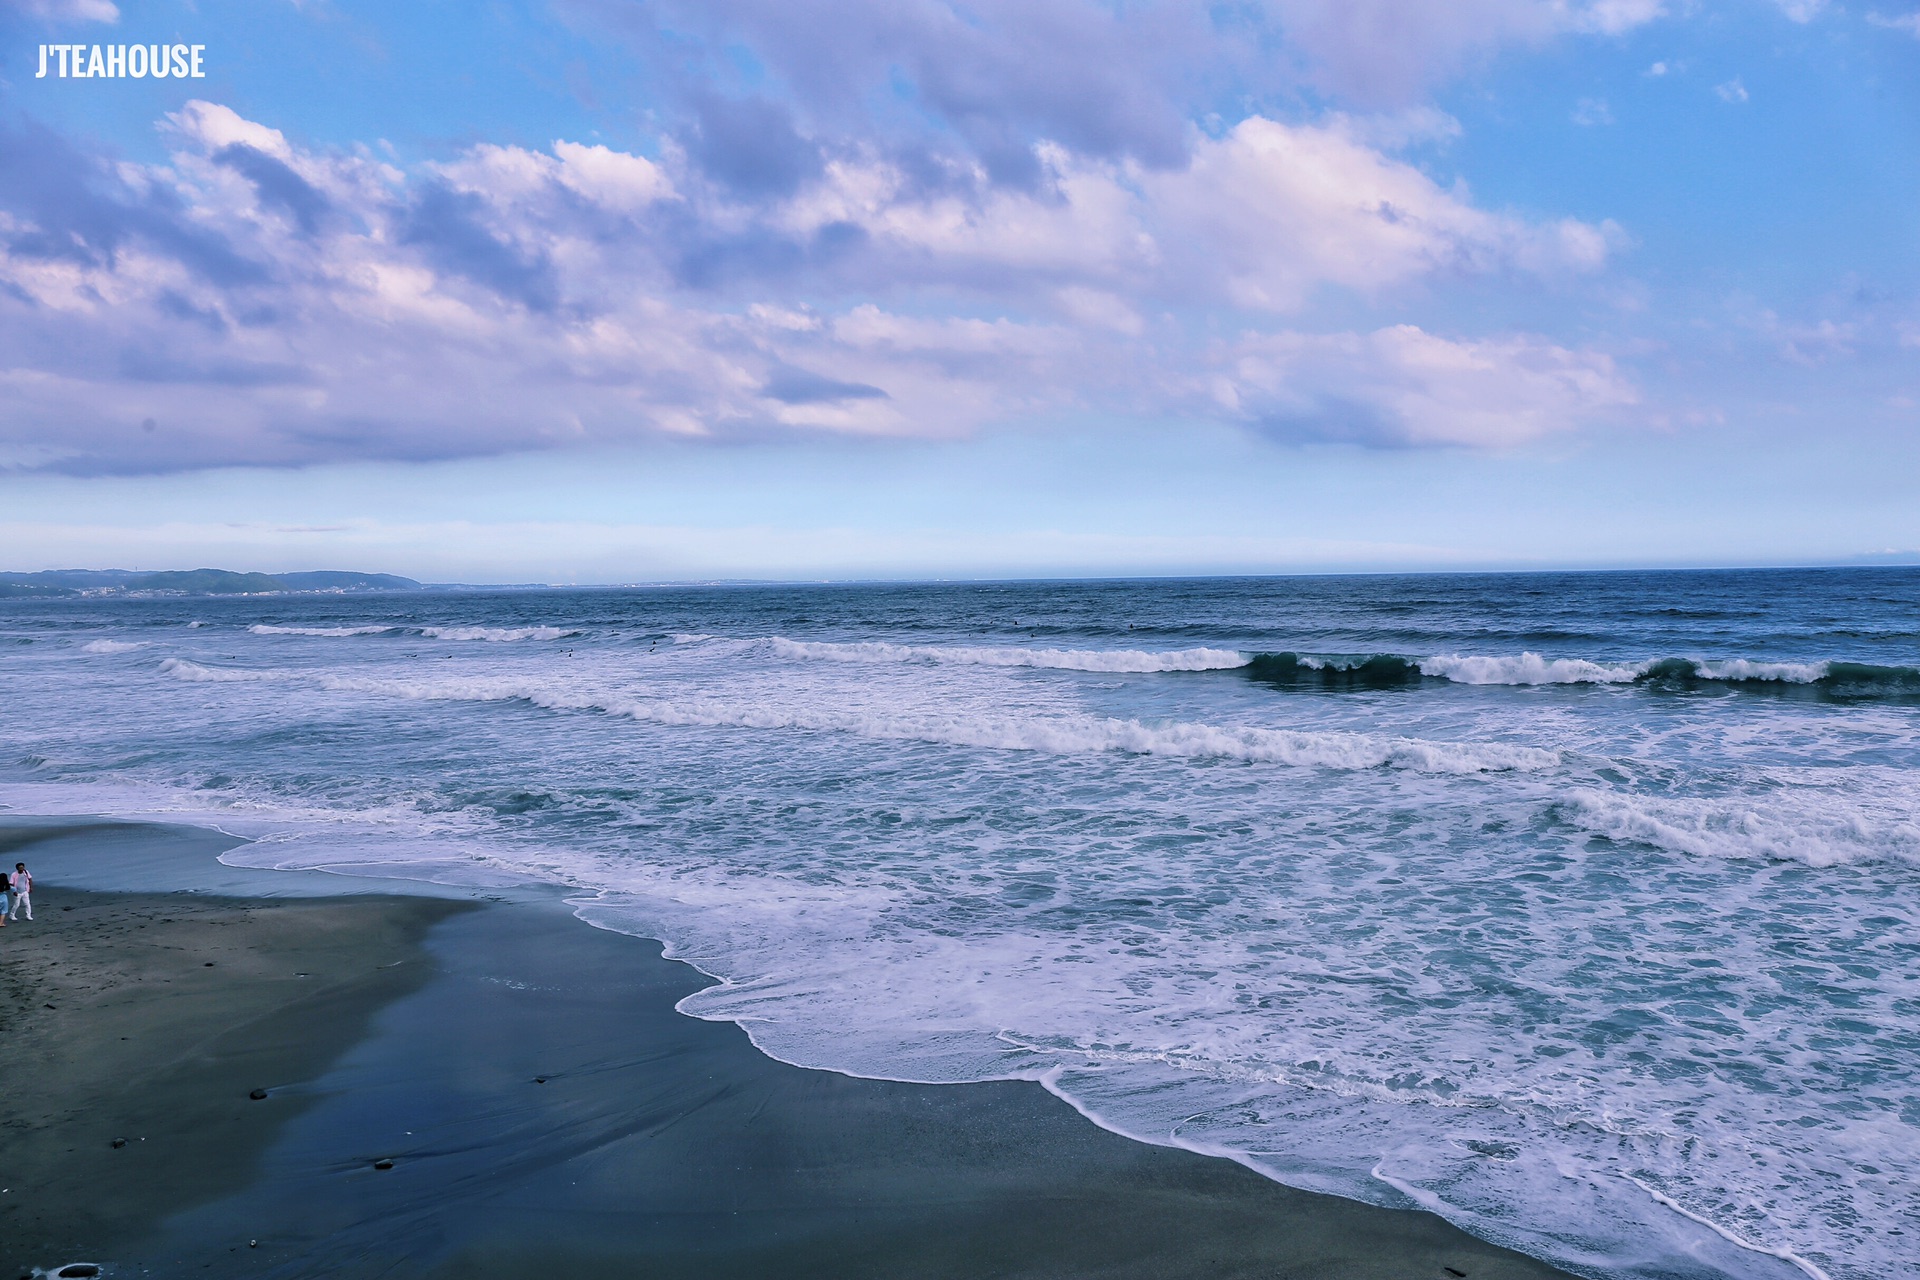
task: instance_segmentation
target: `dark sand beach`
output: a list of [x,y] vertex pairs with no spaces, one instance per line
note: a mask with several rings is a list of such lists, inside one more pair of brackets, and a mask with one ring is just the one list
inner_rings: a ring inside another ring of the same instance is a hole
[[[0,931],[5,997],[0,1073],[8,1097],[33,1102],[0,1124],[0,1261],[22,1269],[82,1259],[115,1263],[118,1274],[228,1276],[1070,1277],[1391,1277],[1395,1280],[1513,1280],[1561,1273],[1477,1240],[1422,1212],[1378,1208],[1283,1188],[1230,1161],[1135,1142],[1100,1129],[1031,1082],[912,1086],[794,1068],[760,1055],[737,1026],[688,1019],[672,1005],[707,981],[646,942],[588,928],[556,901],[366,895],[318,898],[78,891],[114,873],[89,857],[87,831],[65,826],[57,839],[37,839],[38,921]],[[153,860],[122,856],[116,864],[142,890]],[[101,834],[125,856],[144,839],[123,825]],[[284,878],[308,894],[315,876]]]
[[[101,894],[46,886],[35,922],[14,922],[0,937],[0,1078],[10,1103],[0,1121],[1,1236],[8,1265],[121,1256],[162,1213],[243,1188],[283,1122],[312,1099],[270,1087],[313,1079],[365,1034],[372,1014],[425,979],[420,942],[430,926],[462,904],[418,898],[348,898],[308,901],[247,901],[182,894]],[[248,1095],[269,1086],[264,1101]]]

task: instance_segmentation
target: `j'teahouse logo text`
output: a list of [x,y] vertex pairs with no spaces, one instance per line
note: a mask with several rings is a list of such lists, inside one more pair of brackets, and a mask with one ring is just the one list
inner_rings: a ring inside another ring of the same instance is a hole
[[71,44],[41,44],[39,48],[39,67],[36,78],[204,78],[204,45],[170,44],[97,45]]

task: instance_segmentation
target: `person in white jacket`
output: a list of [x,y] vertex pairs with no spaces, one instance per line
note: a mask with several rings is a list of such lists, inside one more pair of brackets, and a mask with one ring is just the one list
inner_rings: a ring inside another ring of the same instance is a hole
[[33,920],[31,904],[32,877],[23,862],[17,864],[7,883],[12,895],[11,907],[7,914],[8,920],[18,919],[21,911],[24,907],[27,921]]

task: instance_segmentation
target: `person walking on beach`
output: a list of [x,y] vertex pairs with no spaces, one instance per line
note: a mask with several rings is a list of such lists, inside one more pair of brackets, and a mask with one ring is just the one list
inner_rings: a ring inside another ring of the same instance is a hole
[[10,877],[0,877],[0,927],[4,927],[7,922],[6,916],[10,903]]
[[10,920],[18,918],[20,911],[24,906],[28,922],[33,920],[31,904],[32,877],[23,862],[17,864],[9,880],[12,902],[6,917]]

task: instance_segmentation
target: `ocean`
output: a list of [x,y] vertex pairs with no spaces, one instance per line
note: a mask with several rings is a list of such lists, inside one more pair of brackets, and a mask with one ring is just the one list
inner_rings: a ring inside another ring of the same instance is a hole
[[202,823],[254,838],[227,858],[257,866],[345,868],[462,884],[564,885],[586,924],[648,937],[721,981],[682,1004],[690,1016],[739,1022],[764,1052],[796,1064],[913,1082],[1032,1077],[1114,1131],[1234,1158],[1286,1184],[1379,1203],[1427,1207],[1474,1233],[1593,1277],[1920,1277],[1920,569],[1326,577],[987,584],[803,585],[0,602],[0,803],[22,813],[104,813]]

